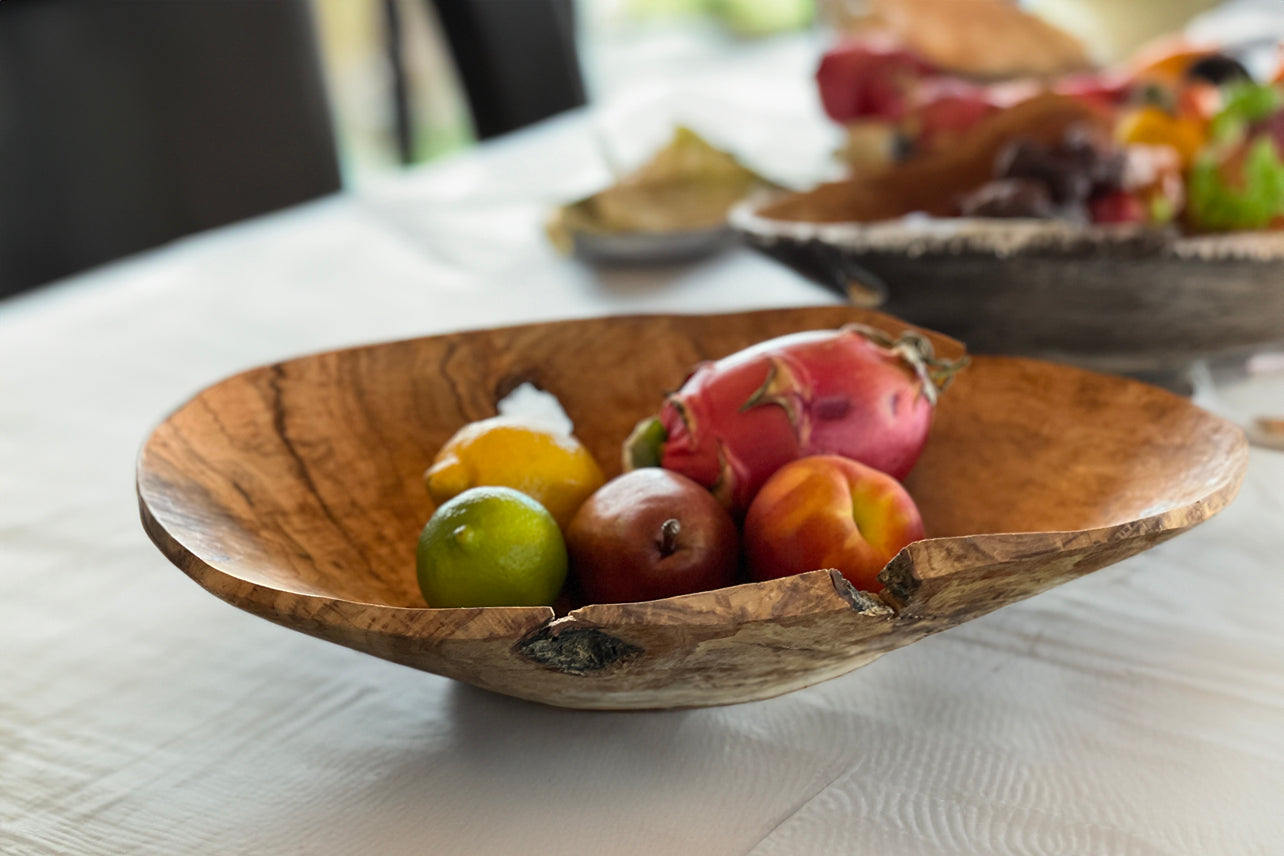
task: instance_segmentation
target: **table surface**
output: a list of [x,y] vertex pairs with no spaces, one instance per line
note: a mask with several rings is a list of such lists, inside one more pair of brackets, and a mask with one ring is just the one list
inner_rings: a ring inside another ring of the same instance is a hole
[[[256,364],[319,349],[520,321],[640,311],[711,311],[833,302],[835,297],[745,250],[666,269],[596,271],[553,254],[538,231],[548,206],[604,180],[598,140],[610,134],[609,116],[581,114],[557,121],[377,187],[205,235],[0,305],[0,851],[9,854],[689,853],[718,854],[1277,854],[1284,851],[1284,454],[1255,447],[1242,493],[1227,511],[1179,538],[1088,577],[901,650],[846,676],[770,701],[695,711],[610,714],[555,710],[487,693],[291,632],[225,605],[188,580],[149,543],[138,522],[133,461],[150,428],[197,389]],[[752,55],[727,78],[714,74],[638,101],[728,132],[741,120],[734,143],[786,172],[824,159],[805,80],[813,57],[807,46]],[[1234,419],[1284,411],[1284,380],[1266,374],[1202,385],[1198,400]]]

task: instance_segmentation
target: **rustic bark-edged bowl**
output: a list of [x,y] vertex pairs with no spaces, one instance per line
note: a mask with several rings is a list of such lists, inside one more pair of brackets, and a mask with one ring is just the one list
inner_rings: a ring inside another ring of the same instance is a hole
[[743,204],[733,211],[729,221],[752,247],[857,301],[965,341],[974,353],[1037,356],[1099,370],[1136,373],[1182,370],[1194,360],[1284,342],[1284,233],[1278,231],[1192,236],[1133,227],[1087,226],[1061,221],[910,217],[869,222],[830,220],[840,213],[826,186],[796,197]]
[[[164,555],[208,591],[242,609],[304,633],[505,694],[569,708],[626,709],[710,706],[771,697],[846,673],[898,647],[1138,553],[1209,518],[1233,499],[1246,468],[1247,447],[1241,430],[1177,396],[1135,381],[1022,358],[977,357],[943,395],[925,452],[906,483],[924,515],[928,538],[908,546],[886,567],[881,595],[858,592],[829,570],[647,603],[585,606],[557,619],[549,608],[426,609],[415,580],[415,539],[432,509],[420,477],[439,445],[464,423],[494,414],[496,402],[524,381],[557,394],[586,444],[609,472],[618,472],[620,442],[697,363],[787,332],[861,322],[895,333],[907,326],[895,318],[850,307],[832,306],[708,316],[639,316],[570,321],[466,332],[318,354],[250,370],[203,390],[164,421],[146,442],[138,460],[137,487],[143,526]],[[958,342],[928,333],[945,356],[960,355]]]

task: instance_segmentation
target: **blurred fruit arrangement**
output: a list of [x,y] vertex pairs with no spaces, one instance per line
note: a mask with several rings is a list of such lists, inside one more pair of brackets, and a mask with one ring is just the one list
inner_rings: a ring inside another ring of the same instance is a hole
[[[905,211],[922,210],[937,216],[1056,218],[1095,224],[1174,225],[1195,233],[1278,228],[1284,224],[1284,89],[1279,71],[1256,80],[1238,59],[1218,47],[1169,38],[1145,47],[1122,66],[1041,76],[1025,75],[987,79],[941,66],[884,31],[850,36],[823,55],[815,78],[826,115],[846,129],[847,143],[841,153],[855,175],[886,174],[882,187],[895,187],[895,177],[905,175]],[[936,182],[933,163],[952,180]]]
[[910,331],[895,340],[874,329],[854,326],[786,335],[695,367],[680,389],[663,398],[657,415],[643,420],[621,446],[624,473],[604,483],[601,468],[570,433],[499,416],[464,426],[439,450],[424,480],[437,507],[421,533],[416,559],[420,589],[430,606],[574,605],[652,600],[823,569],[838,569],[857,589],[881,591],[878,573],[904,546],[925,536],[921,516],[901,482],[925,446],[937,398],[967,361],[938,360],[926,339]]

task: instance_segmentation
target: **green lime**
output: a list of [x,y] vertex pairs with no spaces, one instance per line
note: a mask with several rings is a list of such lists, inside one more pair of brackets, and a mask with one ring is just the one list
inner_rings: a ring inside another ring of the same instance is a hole
[[552,605],[567,577],[567,552],[560,529],[551,514],[537,501],[509,487],[479,487],[466,490],[440,506],[426,524],[419,538],[417,554],[417,576],[422,593],[431,607],[512,606]]

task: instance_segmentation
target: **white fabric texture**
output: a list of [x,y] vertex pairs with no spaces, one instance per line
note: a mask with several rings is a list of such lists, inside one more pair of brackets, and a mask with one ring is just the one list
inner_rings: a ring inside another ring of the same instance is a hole
[[[566,187],[598,180],[588,120],[576,115],[358,197],[339,198],[207,235],[0,305],[0,851],[9,854],[554,854],[1116,854],[1120,856],[1284,853],[1284,454],[1255,448],[1243,492],[1227,511],[1189,533],[1116,566],[893,653],[856,673],[767,702],[685,712],[610,714],[556,710],[500,697],[294,633],[231,608],[200,589],[163,558],[142,533],[132,486],[135,455],[152,426],[199,388],[250,365],[331,347],[511,322],[637,311],[710,311],[832,302],[834,296],[741,249],[689,266],[598,274],[552,253],[539,234],[539,219]],[[1215,403],[1233,414],[1284,413],[1284,385],[1257,381],[1219,391]]]

